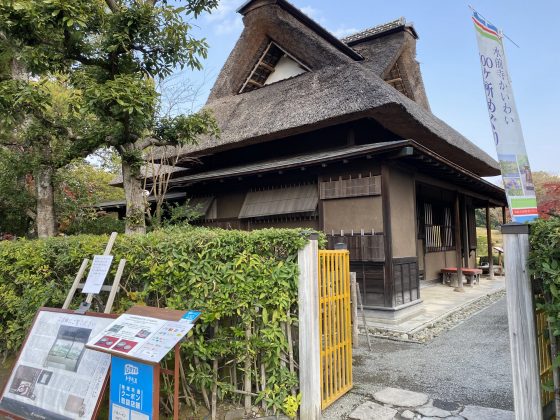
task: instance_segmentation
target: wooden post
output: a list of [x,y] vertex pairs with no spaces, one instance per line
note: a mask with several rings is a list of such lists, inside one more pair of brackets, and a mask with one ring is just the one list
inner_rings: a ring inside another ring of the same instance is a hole
[[302,396],[300,411],[300,418],[308,420],[316,420],[321,419],[321,391],[320,358],[319,315],[319,302],[318,279],[319,268],[318,251],[318,234],[311,234],[307,245],[298,252],[299,275],[298,290],[299,332],[299,368],[300,388]]
[[494,278],[493,258],[492,251],[493,253],[492,243],[492,237],[490,221],[490,211],[489,202],[487,202],[486,207],[486,217],[487,239],[487,247],[489,266],[489,275],[491,280],[495,279]]
[[455,206],[454,204],[455,211],[455,235],[456,257],[457,279],[457,286],[453,291],[460,292],[464,292],[463,284],[462,269],[461,241],[461,227],[460,216],[461,218],[460,206],[459,193],[455,193]]
[[357,294],[356,273],[351,271],[350,276],[351,300],[351,311],[352,333],[352,338],[353,348],[359,348],[359,338],[358,315],[358,305]]
[[179,400],[180,372],[179,374],[180,363],[179,365],[180,359],[180,342],[175,345],[174,351],[175,355],[174,362],[174,388],[173,411],[173,420],[179,420],[179,413],[180,407]]
[[505,225],[506,223],[506,207],[502,207],[502,224]]
[[514,405],[516,419],[521,420],[529,419],[534,420],[542,420],[542,409],[540,401],[540,379],[539,375],[535,317],[532,288],[527,266],[527,261],[529,249],[529,224],[513,224],[502,225],[502,232],[504,240],[506,273],[507,307],[513,379]]

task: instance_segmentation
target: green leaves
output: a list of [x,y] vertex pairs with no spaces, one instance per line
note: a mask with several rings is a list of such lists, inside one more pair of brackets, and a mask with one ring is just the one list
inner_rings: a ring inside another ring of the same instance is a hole
[[[306,243],[299,230],[269,229],[249,232],[187,227],[172,227],[141,235],[118,237],[112,252],[116,261],[125,258],[127,263],[113,312],[121,313],[135,303],[183,310],[196,308],[204,313],[195,328],[192,339],[183,344],[183,356],[189,369],[186,376],[196,390],[212,386],[212,362],[217,358],[222,369],[218,382],[219,395],[227,399],[239,398],[232,391],[229,375],[235,365],[241,379],[243,362],[248,357],[265,367],[267,389],[259,395],[271,408],[293,410],[298,400],[287,400],[291,389],[298,386],[297,375],[291,373],[285,362],[289,358],[287,329],[297,324],[297,287],[298,274],[297,252]],[[31,241],[0,242],[0,351],[17,351],[35,312],[40,305],[60,307],[83,258],[102,252],[107,236],[82,235]],[[116,268],[114,263],[109,278],[114,276]],[[252,378],[260,377],[260,373],[252,372]],[[250,328],[250,338],[246,334],[246,328]]]

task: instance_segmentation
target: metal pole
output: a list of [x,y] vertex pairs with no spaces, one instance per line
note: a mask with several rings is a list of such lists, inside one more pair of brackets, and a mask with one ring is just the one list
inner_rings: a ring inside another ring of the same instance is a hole
[[529,225],[513,223],[501,226],[504,240],[504,246],[506,273],[507,306],[512,368],[515,416],[517,420],[542,420],[542,409],[540,399],[540,377],[538,365],[535,313],[531,283],[528,272],[527,261],[529,249]]

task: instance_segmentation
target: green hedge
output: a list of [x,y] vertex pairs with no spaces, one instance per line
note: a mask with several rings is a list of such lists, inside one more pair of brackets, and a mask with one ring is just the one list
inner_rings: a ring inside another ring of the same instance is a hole
[[[249,232],[187,227],[159,230],[143,236],[118,236],[112,253],[115,257],[111,280],[119,259],[126,258],[127,264],[113,312],[120,313],[136,303],[178,309],[198,309],[204,312],[193,334],[193,338],[183,344],[183,356],[189,388],[194,388],[204,400],[213,390],[221,398],[232,400],[240,399],[245,363],[249,361],[252,386],[251,392],[258,395],[254,402],[264,401],[267,407],[281,408],[292,389],[297,388],[297,374],[290,370],[290,354],[287,333],[297,321],[297,252],[306,242],[301,231],[267,229]],[[108,237],[83,235],[43,240],[22,240],[0,243],[0,351],[14,352],[21,344],[36,310],[41,306],[60,307],[83,258],[102,253]],[[266,387],[261,380],[263,370]]]

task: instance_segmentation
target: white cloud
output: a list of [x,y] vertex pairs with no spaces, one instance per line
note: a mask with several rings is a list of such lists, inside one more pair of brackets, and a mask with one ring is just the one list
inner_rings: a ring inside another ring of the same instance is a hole
[[314,20],[322,25],[324,25],[326,21],[321,10],[315,8],[311,6],[305,6],[300,8],[301,11],[312,19]]
[[343,38],[349,35],[359,32],[359,29],[357,29],[353,27],[341,27],[337,29],[333,31],[332,30],[333,35],[337,37],[338,38]]
[[243,0],[221,0],[217,8],[213,10],[211,14],[206,15],[206,20],[217,35],[228,35],[239,31],[242,27],[242,16],[235,11],[243,4]]

